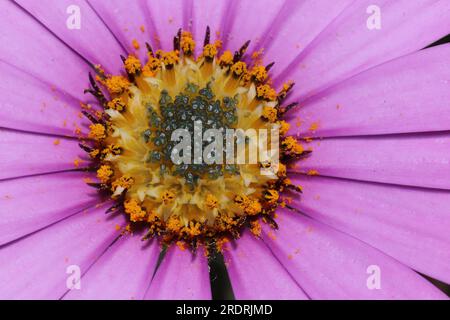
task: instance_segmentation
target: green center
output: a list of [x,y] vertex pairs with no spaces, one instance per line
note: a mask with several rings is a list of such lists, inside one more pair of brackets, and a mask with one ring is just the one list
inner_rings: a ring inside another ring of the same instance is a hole
[[[150,104],[146,105],[148,113],[149,127],[143,134],[145,141],[153,145],[153,150],[149,153],[147,161],[151,162],[160,163],[160,174],[170,174],[174,176],[183,177],[188,185],[195,186],[200,178],[206,177],[213,180],[225,175],[238,174],[239,170],[236,165],[228,164],[206,164],[202,158],[201,163],[185,164],[174,164],[171,159],[172,151],[179,141],[171,141],[172,133],[178,129],[186,129],[194,138],[196,123],[200,122],[202,127],[201,131],[202,138],[204,132],[209,129],[217,129],[221,131],[224,138],[226,129],[232,129],[237,123],[237,98],[225,97],[221,100],[216,99],[209,85],[201,89],[196,85],[189,82],[184,91],[172,98],[166,90],[162,90],[159,101],[159,111]],[[192,138],[190,150],[194,150],[196,142]],[[206,147],[212,141],[202,141],[202,148]],[[222,144],[225,145],[225,139]]]

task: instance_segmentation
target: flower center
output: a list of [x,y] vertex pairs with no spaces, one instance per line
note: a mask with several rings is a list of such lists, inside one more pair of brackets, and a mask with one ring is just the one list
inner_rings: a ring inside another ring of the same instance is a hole
[[[256,236],[260,234],[260,221],[273,223],[275,208],[286,203],[280,194],[285,188],[301,191],[299,187],[293,186],[287,177],[286,166],[291,159],[303,156],[307,153],[294,137],[286,136],[290,126],[280,119],[291,106],[282,107],[282,102],[294,84],[285,84],[278,93],[270,84],[269,70],[272,65],[265,67],[258,61],[247,63],[242,61],[249,42],[234,54],[221,48],[221,40],[211,43],[208,27],[202,52],[198,58],[194,56],[196,44],[189,32],[179,31],[174,40],[174,51],[155,51],[147,43],[148,59],[144,64],[134,56],[122,57],[126,75],[108,75],[98,66],[96,78],[90,76],[91,88],[86,90],[98,99],[104,110],[95,112],[88,110],[82,111],[92,122],[88,139],[80,145],[92,158],[99,182],[93,185],[109,195],[116,203],[113,209],[119,209],[127,215],[131,229],[138,227],[148,228],[146,238],[157,236],[165,243],[181,241],[193,246],[213,242],[218,244],[230,237],[237,238],[244,227],[249,227]],[[255,148],[275,144],[280,146],[265,153],[255,152]],[[108,97],[102,92],[101,86],[108,91]],[[266,133],[276,131],[277,135],[273,136]]]

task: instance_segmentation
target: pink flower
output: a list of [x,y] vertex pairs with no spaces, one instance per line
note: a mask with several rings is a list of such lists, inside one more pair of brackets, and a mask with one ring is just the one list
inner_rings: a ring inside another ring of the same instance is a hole
[[[142,233],[123,234],[128,218],[122,214],[105,215],[105,210],[114,203],[100,197],[96,190],[87,185],[88,179],[95,180],[95,174],[87,171],[91,161],[79,147],[78,133],[87,135],[90,122],[81,115],[80,101],[98,107],[98,102],[83,92],[89,86],[88,75],[98,63],[110,74],[124,73],[120,55],[136,54],[143,62],[147,60],[146,41],[155,49],[171,50],[179,27],[190,31],[198,44],[202,43],[206,26],[211,27],[211,39],[220,38],[224,49],[238,50],[245,41],[252,40],[247,52],[261,52],[265,62],[276,62],[270,71],[275,88],[292,79],[296,84],[284,105],[299,101],[301,106],[285,114],[293,135],[307,140],[312,153],[287,171],[292,183],[302,186],[303,194],[290,193],[291,200],[276,210],[278,231],[263,223],[261,240],[247,232],[224,247],[223,254],[234,295],[237,299],[446,299],[445,295],[420,274],[450,284],[450,124],[450,46],[445,44],[421,50],[449,33],[450,2],[445,0],[377,0],[377,9],[367,0],[266,0],[262,1],[156,0],[113,1],[89,0],[0,1],[0,98],[0,161],[0,297],[8,299],[208,299],[212,297],[207,258],[201,248],[196,255],[172,245],[163,255],[157,241],[142,242]],[[370,28],[368,20],[379,8],[379,27]],[[72,288],[69,282],[79,271],[81,288]],[[68,20],[79,12],[79,22]],[[196,55],[201,54],[201,45],[196,45]]]

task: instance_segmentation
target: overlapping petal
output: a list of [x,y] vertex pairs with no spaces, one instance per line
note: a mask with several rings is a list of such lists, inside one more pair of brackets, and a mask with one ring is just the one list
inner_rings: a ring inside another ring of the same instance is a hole
[[90,63],[95,65],[100,64],[108,71],[112,73],[118,73],[122,68],[122,62],[120,58],[120,54],[124,54],[124,50],[122,49],[112,33],[105,25],[94,10],[83,0],[61,0],[57,1],[49,0],[38,1],[28,0],[15,0],[20,6],[38,20],[62,41]]
[[[115,226],[123,226],[124,220],[121,215],[111,216],[105,216],[104,212],[105,208],[92,208],[62,221],[21,240],[0,248],[0,281],[1,287],[0,296],[5,299],[60,299],[77,281],[78,271],[83,275],[89,268],[114,241],[120,235]],[[84,285],[81,281],[81,291]]]
[[[304,216],[282,209],[277,220],[280,229],[276,232],[266,228],[264,235],[265,241],[274,254],[301,286],[308,296],[314,299],[445,299],[445,295],[418,274],[387,255],[362,242]],[[379,290],[373,284],[371,276],[377,276],[381,276]]]
[[3,45],[0,48],[0,60],[16,67],[28,74],[40,80],[55,91],[62,95],[67,95],[80,100],[84,98],[83,90],[85,89],[88,83],[87,73],[92,70],[85,60],[51,33],[28,13],[15,3],[11,1],[0,1],[0,11],[3,13],[0,22],[0,41]]
[[244,233],[240,239],[233,243],[225,247],[223,254],[232,286],[235,299],[308,299],[308,298],[295,280],[290,275],[261,240],[256,238],[248,233]]
[[85,175],[79,172],[65,172],[60,173],[27,177],[27,178],[16,179],[0,181],[0,244],[4,244],[13,240],[17,239],[76,213],[84,210],[100,202],[97,191],[88,187],[83,179]]
[[448,263],[450,256],[450,192],[437,190],[403,187],[318,177],[309,177],[295,176],[292,180],[301,185],[304,191],[301,197],[293,198],[292,206],[300,210],[309,216],[365,242],[418,271],[445,282],[450,283],[450,267]]
[[450,189],[450,173],[448,169],[450,162],[450,133],[430,133],[426,134],[383,136],[334,138],[313,141],[306,146],[313,150],[311,156],[298,163],[295,171],[309,172],[311,170],[315,170],[322,175],[411,186],[446,189]]
[[292,132],[307,136],[319,137],[406,133],[450,130],[450,126],[447,120],[450,116],[450,69],[447,58],[450,54],[450,45],[443,45],[431,48],[400,58],[364,72],[327,90],[311,99],[306,101],[294,112],[289,115],[292,126]]
[[82,157],[84,156],[82,151],[79,147],[77,141],[73,139],[60,138],[0,129],[0,148],[2,151],[0,154],[0,161],[2,164],[2,170],[0,173],[0,180],[19,177],[67,170],[71,170],[84,167]]
[[211,299],[211,292],[207,259],[203,250],[199,250],[194,256],[191,251],[185,249],[181,249],[176,246],[172,246],[168,250],[157,271],[145,296],[145,299],[158,299],[184,300],[207,299]]
[[450,27],[450,23],[447,17],[450,10],[450,2],[443,0],[420,0],[416,1],[402,0],[396,1],[382,0],[375,3],[381,14],[381,29],[368,29],[367,20],[377,11],[369,10],[375,4],[370,0],[354,1],[304,50],[280,73],[275,77],[275,84],[290,79],[295,80],[298,90],[294,97],[303,100],[322,91],[331,86],[372,67],[419,50],[446,35]]
[[130,299],[135,300],[142,299],[150,283],[155,268],[159,253],[159,246],[155,243],[150,244],[142,241],[142,235],[138,234],[129,235],[125,234],[109,247],[103,255],[98,259],[81,279],[82,287],[78,290],[71,290],[63,299],[110,299],[115,300]]

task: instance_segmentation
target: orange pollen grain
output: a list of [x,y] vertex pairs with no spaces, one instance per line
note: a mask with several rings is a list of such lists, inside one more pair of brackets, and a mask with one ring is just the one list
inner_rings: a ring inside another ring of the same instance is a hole
[[137,50],[138,50],[140,49],[140,45],[138,41],[135,39],[133,39],[132,42],[133,47]]

